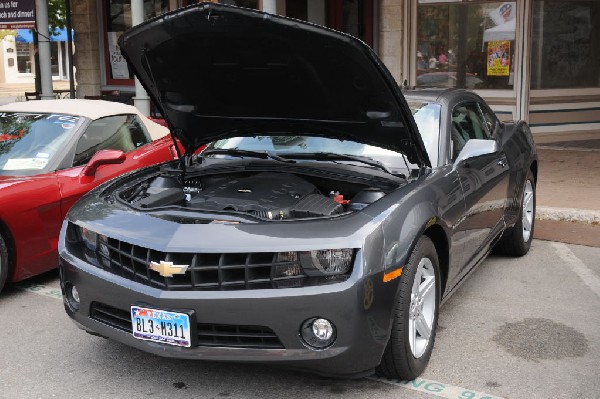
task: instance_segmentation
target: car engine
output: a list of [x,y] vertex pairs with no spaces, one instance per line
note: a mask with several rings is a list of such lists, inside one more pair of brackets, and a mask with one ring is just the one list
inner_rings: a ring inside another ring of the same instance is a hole
[[[380,189],[325,179],[314,179],[316,183],[309,181],[310,178],[291,173],[261,172],[252,174],[220,174],[198,177],[191,177],[180,183],[178,179],[168,174],[160,174],[134,186],[124,188],[119,194],[120,199],[137,208],[144,209],[152,209],[162,207],[182,207],[199,211],[220,212],[239,212],[251,215],[261,219],[272,220],[297,219],[330,216],[361,209],[385,195]],[[346,199],[339,191],[354,197],[352,201]]]

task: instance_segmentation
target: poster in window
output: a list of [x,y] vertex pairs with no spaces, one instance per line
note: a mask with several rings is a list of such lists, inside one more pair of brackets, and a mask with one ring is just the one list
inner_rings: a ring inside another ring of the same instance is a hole
[[488,42],[487,55],[487,76],[510,76],[510,41],[506,40],[507,41],[492,41]]
[[127,64],[121,53],[120,49],[118,48],[117,41],[118,37],[123,33],[121,32],[108,32],[108,46],[110,65],[113,79],[130,79],[129,73],[128,69]]

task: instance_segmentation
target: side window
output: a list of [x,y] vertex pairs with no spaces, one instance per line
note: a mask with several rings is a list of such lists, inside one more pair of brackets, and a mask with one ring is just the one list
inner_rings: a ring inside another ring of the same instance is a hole
[[488,132],[489,132],[490,136],[493,136],[497,125],[498,120],[493,112],[491,112],[488,108],[481,104],[478,104],[481,112],[482,113],[484,122]]
[[462,149],[467,141],[471,139],[489,139],[491,138],[486,126],[486,123],[476,102],[469,102],[457,105],[452,112],[452,125],[451,129],[452,147],[452,159],[455,159]]
[[120,150],[126,153],[142,146],[150,142],[149,137],[137,116],[129,114],[130,115],[119,115],[102,118],[91,122],[79,140],[76,149],[73,166],[78,166],[85,165],[97,151],[108,149]]

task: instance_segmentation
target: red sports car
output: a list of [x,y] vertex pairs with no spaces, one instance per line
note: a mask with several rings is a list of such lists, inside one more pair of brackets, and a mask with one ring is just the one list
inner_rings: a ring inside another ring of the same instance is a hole
[[23,102],[0,106],[0,292],[6,282],[16,282],[52,269],[58,265],[57,242],[62,221],[72,204],[88,191],[109,179],[129,171],[175,158],[176,151],[167,129],[149,120],[134,107],[118,103],[93,100],[51,100]]

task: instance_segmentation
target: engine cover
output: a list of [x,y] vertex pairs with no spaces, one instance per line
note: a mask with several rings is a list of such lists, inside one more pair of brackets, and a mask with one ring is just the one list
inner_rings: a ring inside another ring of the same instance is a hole
[[[290,209],[302,199],[310,194],[318,193],[317,187],[296,175],[285,173],[262,172],[252,176],[243,178],[236,178],[205,188],[190,199],[187,206],[209,210],[231,210],[252,213],[262,217],[271,218],[285,218],[289,216]],[[268,212],[277,212],[279,216],[268,217]]]

